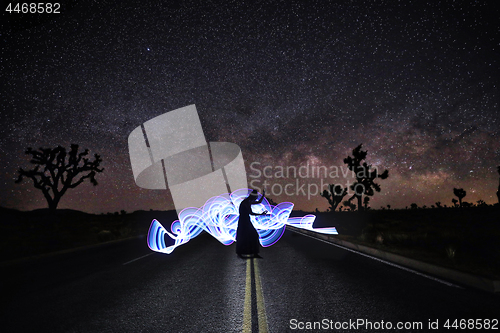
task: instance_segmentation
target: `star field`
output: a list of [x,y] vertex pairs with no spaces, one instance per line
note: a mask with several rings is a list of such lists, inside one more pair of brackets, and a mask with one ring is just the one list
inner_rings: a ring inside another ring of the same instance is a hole
[[[20,25],[17,18],[7,17],[0,38],[2,45],[0,72],[2,82],[0,130],[0,206],[29,210],[47,206],[43,196],[28,183],[14,184],[17,168],[28,166],[29,160],[23,151],[28,147],[52,147],[74,143],[102,156],[105,171],[97,175],[98,187],[86,183],[65,194],[59,207],[95,212],[146,209],[168,209],[173,207],[168,191],[151,191],[138,188],[134,183],[128,154],[127,137],[134,128],[158,114],[196,103],[207,141],[232,141],[241,147],[249,176],[251,162],[274,166],[343,166],[343,160],[360,142],[368,152],[368,162],[382,170],[389,169],[389,179],[379,182],[383,190],[372,198],[371,206],[375,208],[389,204],[394,208],[404,208],[413,202],[429,206],[437,201],[450,205],[454,186],[467,190],[465,201],[495,203],[498,178],[496,168],[500,163],[499,61],[500,57],[499,11],[492,1],[343,1],[327,4],[323,1],[202,1],[168,2],[162,5],[152,1],[72,1],[62,5],[60,16],[36,23]],[[300,210],[326,209],[327,201],[319,196],[272,196],[275,201],[293,201]],[[283,184],[296,179],[270,179]],[[302,180],[318,183],[319,179]]]

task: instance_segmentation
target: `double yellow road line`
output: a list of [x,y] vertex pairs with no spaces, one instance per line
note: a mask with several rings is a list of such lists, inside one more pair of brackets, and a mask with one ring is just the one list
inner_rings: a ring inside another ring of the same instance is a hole
[[247,260],[246,271],[245,302],[244,300],[243,329],[243,333],[252,333],[252,272],[253,272],[255,288],[255,294],[257,313],[258,333],[268,333],[268,327],[263,294],[258,264],[258,260],[254,258]]

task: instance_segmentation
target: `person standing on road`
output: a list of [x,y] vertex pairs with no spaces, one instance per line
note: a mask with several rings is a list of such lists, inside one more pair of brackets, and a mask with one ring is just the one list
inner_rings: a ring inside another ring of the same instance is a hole
[[257,190],[253,190],[249,195],[249,196],[242,201],[239,207],[239,217],[236,238],[236,252],[239,257],[244,259],[253,257],[260,258],[259,254],[259,236],[250,219],[250,215],[266,215],[267,211],[260,213],[254,213],[252,210],[251,205],[259,204],[263,201],[265,194],[265,189],[261,198],[257,200],[258,194]]

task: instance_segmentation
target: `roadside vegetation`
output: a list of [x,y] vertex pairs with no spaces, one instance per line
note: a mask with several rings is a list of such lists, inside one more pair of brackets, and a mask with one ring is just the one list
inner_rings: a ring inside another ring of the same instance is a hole
[[315,212],[316,217],[315,227],[335,226],[339,233],[338,238],[355,243],[372,247],[441,266],[500,280],[500,248],[498,244],[500,237],[500,205],[491,205],[482,204],[464,208],[455,207],[400,209],[384,209],[355,212],[346,211],[331,213]]

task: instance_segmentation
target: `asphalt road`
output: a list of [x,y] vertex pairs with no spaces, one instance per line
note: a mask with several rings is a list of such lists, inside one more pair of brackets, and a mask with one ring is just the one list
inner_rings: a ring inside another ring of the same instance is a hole
[[[488,319],[493,332],[500,330],[500,323],[494,321],[500,319],[500,296],[444,284],[335,247],[303,236],[287,232],[278,243],[261,251],[263,259],[241,260],[235,254],[235,245],[224,246],[205,233],[178,248],[170,255],[152,253],[147,247],[145,239],[137,239],[88,250],[46,257],[9,266],[1,266],[0,332],[240,332],[244,331],[263,332],[359,332],[419,332],[468,331]],[[450,329],[443,327],[449,319]],[[437,329],[429,329],[430,321]],[[402,324],[408,328],[397,329]],[[315,325],[316,329],[305,330]]]

